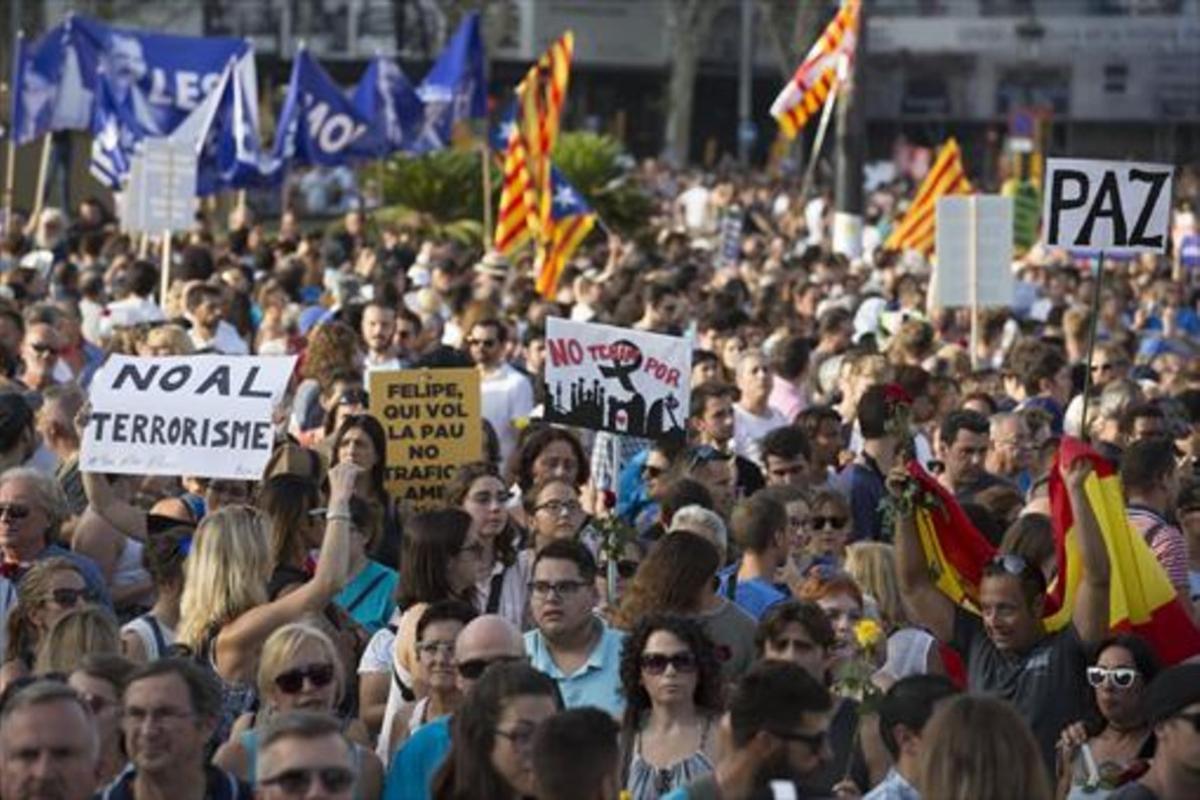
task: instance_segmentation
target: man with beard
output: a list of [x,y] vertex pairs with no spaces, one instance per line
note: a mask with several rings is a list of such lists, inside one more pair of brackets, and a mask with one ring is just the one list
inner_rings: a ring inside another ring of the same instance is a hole
[[39,797],[48,800],[84,800],[92,795],[98,775],[99,757],[99,740],[93,716],[72,689],[60,682],[39,681],[18,691],[9,698],[0,717],[0,797],[13,800],[32,800]]
[[664,800],[742,800],[772,796],[773,784],[784,783],[800,789],[800,796],[809,796],[804,784],[831,758],[828,740],[829,713],[832,707],[831,694],[801,667],[789,662],[765,661],[754,666],[738,683],[727,716],[730,735],[730,748],[712,772],[665,796]]

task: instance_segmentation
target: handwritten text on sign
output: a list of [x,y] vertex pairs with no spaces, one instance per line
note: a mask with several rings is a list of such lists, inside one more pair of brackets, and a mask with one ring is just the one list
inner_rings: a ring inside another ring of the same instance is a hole
[[652,439],[684,437],[690,390],[691,347],[685,339],[623,328],[551,318],[547,322],[546,419],[552,422]]
[[1101,250],[1108,254],[1125,254],[1141,252],[1165,252],[1171,199],[1172,165],[1148,163],[1116,162],[1076,159],[1048,159],[1043,219],[1046,245]]
[[480,459],[482,451],[482,430],[479,373],[473,369],[438,369],[426,370],[372,371],[370,393],[371,412],[385,428],[387,446],[385,483],[390,493],[415,508],[435,507],[440,504],[445,488],[459,466]]
[[88,471],[130,474],[178,475],[249,480],[260,478],[274,445],[273,412],[284,392],[295,361],[294,357],[237,357],[202,355],[198,356],[143,358],[113,355],[97,373],[90,389],[92,411],[82,444],[81,468]]

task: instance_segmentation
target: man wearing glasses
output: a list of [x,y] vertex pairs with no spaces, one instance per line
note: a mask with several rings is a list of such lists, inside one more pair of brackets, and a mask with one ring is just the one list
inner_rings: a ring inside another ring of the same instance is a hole
[[[961,608],[934,584],[917,532],[913,514],[900,515],[896,529],[897,567],[901,590],[914,621],[963,654],[968,672],[968,689],[973,693],[990,693],[1010,702],[1034,732],[1049,770],[1054,768],[1055,746],[1062,728],[1085,713],[1087,706],[1087,650],[1108,635],[1110,565],[1104,540],[1083,486],[1093,469],[1086,459],[1060,467],[1074,517],[1083,575],[1072,608],[1071,624],[1052,634],[1043,625],[1046,581],[1039,567],[1013,554],[1001,554],[985,566],[979,586],[979,614]],[[907,484],[901,465],[889,475],[887,490],[896,498]]]
[[319,797],[334,800],[350,800],[355,794],[358,778],[358,757],[342,732],[340,723],[333,716],[301,711],[295,711],[280,716],[269,723],[261,740],[257,768],[257,799],[264,800]]
[[[123,693],[122,728],[130,764],[111,784],[96,796],[102,800],[144,800],[148,798],[203,798],[207,800],[251,800],[253,790],[227,772],[209,764],[206,755],[207,745],[219,721],[222,705],[222,690],[215,676],[190,660],[181,658],[166,658],[147,664],[132,675]],[[196,791],[203,786],[202,796]]]
[[506,329],[498,319],[489,318],[477,322],[471,329],[465,343],[469,355],[479,369],[481,377],[481,399],[482,415],[491,424],[499,439],[502,463],[506,463],[517,442],[517,420],[528,418],[534,407],[533,387],[529,379],[505,360]]
[[[664,796],[664,800],[714,800],[722,798],[821,796],[825,793],[807,793],[804,787],[832,757],[828,736],[832,699],[828,691],[802,668],[789,662],[763,661],[751,668],[737,685],[728,712],[731,746],[715,770]],[[791,793],[772,793],[777,784],[790,785]]]
[[600,599],[595,587],[597,568],[594,558],[584,545],[572,540],[558,539],[544,546],[536,555],[530,587],[530,605],[536,629],[525,633],[525,647],[533,667],[556,679],[566,708],[596,706],[618,718],[623,713],[625,702],[621,692],[620,657],[624,634],[608,627],[592,612]]
[[[416,729],[391,759],[383,796],[384,800],[428,800],[431,796],[431,781],[450,751],[451,718],[447,716],[432,721]],[[495,663],[525,660],[525,647],[521,634],[505,619],[497,615],[481,615],[467,624],[455,640],[456,681],[460,695],[465,698],[472,690],[487,667]]]

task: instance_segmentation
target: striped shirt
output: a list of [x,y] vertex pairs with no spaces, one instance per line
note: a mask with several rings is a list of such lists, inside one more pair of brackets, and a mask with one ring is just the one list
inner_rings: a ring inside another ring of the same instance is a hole
[[1187,590],[1189,586],[1188,569],[1188,548],[1186,540],[1181,531],[1152,510],[1143,506],[1131,504],[1127,510],[1127,517],[1132,528],[1142,535],[1166,572],[1171,584],[1177,588]]

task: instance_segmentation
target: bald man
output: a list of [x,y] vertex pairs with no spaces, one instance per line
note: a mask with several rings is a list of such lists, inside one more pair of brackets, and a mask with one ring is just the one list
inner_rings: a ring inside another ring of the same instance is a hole
[[[432,779],[450,751],[450,716],[444,716],[416,729],[391,760],[383,796],[384,800],[430,800]],[[524,642],[520,632],[505,619],[497,615],[481,615],[467,624],[455,639],[455,658],[458,688],[465,698],[488,666],[499,662],[526,660]]]

